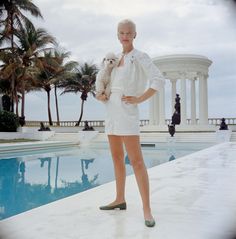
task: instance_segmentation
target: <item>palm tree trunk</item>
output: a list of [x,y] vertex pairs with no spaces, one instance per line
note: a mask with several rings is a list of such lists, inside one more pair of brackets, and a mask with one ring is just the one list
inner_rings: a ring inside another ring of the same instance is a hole
[[79,126],[82,119],[83,114],[84,100],[82,100],[81,107],[81,112],[80,117],[78,121],[75,126]]
[[21,109],[21,117],[24,117],[25,105],[25,90],[23,87],[22,93],[21,91],[22,95]]
[[45,91],[47,92],[47,96],[48,102],[47,101],[48,105],[48,111],[49,125],[52,126],[53,125],[52,120],[50,106],[50,91]]
[[54,91],[55,95],[55,99],[56,109],[57,123],[58,126],[60,126],[60,121],[59,114],[58,103],[57,90],[57,86],[55,85]]
[[14,94],[15,96],[14,91],[15,85],[14,74],[12,74],[11,79],[11,94],[10,92],[11,98],[11,106],[10,111],[13,112],[14,112]]
[[18,102],[19,102],[18,98],[18,94],[16,89],[14,89],[14,94],[16,109],[16,114],[18,118],[19,116],[19,107],[17,106],[19,106]]
[[22,127],[25,125],[25,118],[24,114],[25,108],[25,92],[24,85],[21,91],[21,116],[19,118],[19,122]]
[[[11,104],[11,112],[14,112],[14,98],[15,82],[15,74],[12,74],[11,79],[11,99],[12,97]],[[11,14],[10,18],[11,20],[11,24],[10,22],[11,26],[11,51],[13,55],[14,51],[14,42],[13,27],[13,15],[10,11],[9,14]]]

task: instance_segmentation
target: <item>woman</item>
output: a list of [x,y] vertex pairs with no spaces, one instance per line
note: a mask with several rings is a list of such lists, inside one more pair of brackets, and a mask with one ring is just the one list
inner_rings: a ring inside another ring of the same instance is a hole
[[[97,99],[105,103],[107,112],[107,117],[105,121],[105,131],[108,136],[109,143],[114,165],[116,184],[116,199],[108,205],[100,207],[101,210],[112,210],[117,208],[122,210],[126,210],[125,191],[125,185],[126,173],[124,159],[124,154],[123,143],[127,152],[131,164],[133,168],[141,196],[142,200],[144,217],[146,226],[152,227],[156,224],[151,212],[149,193],[149,181],[141,150],[139,132],[139,119],[138,104],[148,99],[156,93],[164,84],[164,80],[159,70],[157,69],[148,55],[135,49],[133,45],[133,41],[136,36],[136,29],[135,25],[132,21],[125,19],[118,24],[118,38],[122,46],[122,53],[119,57],[119,62],[118,66],[114,68],[111,74],[111,94],[108,100],[105,95],[98,96]],[[145,91],[147,82],[150,87]]]

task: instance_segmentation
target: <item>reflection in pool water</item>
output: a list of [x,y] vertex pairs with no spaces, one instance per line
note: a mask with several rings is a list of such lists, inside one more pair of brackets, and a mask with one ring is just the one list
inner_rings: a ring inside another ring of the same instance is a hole
[[[107,144],[101,144],[97,145],[92,145],[88,147],[73,147],[61,150],[32,152],[32,151],[14,155],[0,156],[0,219],[3,219],[51,202],[92,188],[110,181],[114,180],[113,168],[111,156]],[[170,149],[167,144],[159,144],[155,147],[143,147],[143,152],[145,163],[148,168],[161,164],[210,146],[210,144],[177,144],[173,150],[173,144]],[[133,173],[127,154],[125,160],[127,176]]]

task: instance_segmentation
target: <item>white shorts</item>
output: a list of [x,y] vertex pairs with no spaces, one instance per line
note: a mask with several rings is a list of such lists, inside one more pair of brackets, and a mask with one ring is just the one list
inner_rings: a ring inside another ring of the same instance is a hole
[[128,104],[122,101],[121,99],[122,95],[122,91],[116,90],[118,91],[113,91],[110,96],[110,99],[105,103],[106,107],[107,115],[105,122],[105,133],[108,135],[139,135],[140,131],[139,125],[140,123],[139,116],[139,112],[137,104]]

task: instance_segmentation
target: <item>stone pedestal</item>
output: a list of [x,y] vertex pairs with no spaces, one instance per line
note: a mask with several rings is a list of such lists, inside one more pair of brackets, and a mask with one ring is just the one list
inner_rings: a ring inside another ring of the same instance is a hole
[[225,142],[229,142],[230,141],[231,133],[232,135],[232,130],[228,129],[229,130],[217,130],[216,133],[216,142],[221,143]]
[[[175,125],[175,129],[176,133],[174,134],[176,134],[179,132],[195,132],[202,131],[211,132],[215,132],[217,129],[218,128],[214,125]],[[161,132],[168,132],[168,126],[166,125],[147,125],[140,127],[140,131],[143,132],[156,132],[154,131]]]

